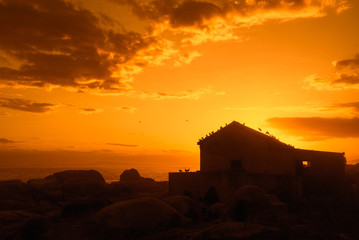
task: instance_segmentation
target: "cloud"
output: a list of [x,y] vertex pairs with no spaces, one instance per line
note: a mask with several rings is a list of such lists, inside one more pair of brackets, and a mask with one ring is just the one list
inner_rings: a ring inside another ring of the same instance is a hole
[[12,143],[16,143],[16,141],[14,141],[4,138],[0,138],[0,144],[7,144]]
[[9,114],[5,112],[0,112],[0,116],[9,116]]
[[[210,86],[206,88],[201,88],[197,90],[191,90],[177,91],[169,92],[165,91],[159,92],[145,92],[137,91],[133,90],[120,93],[106,93],[107,95],[122,96],[123,96],[142,99],[146,99],[146,98],[158,100],[173,99],[189,99],[196,100],[200,99],[203,95],[210,94],[221,96],[225,95],[227,93],[224,91],[217,91],[213,90],[211,86]],[[124,106],[125,107],[120,107],[116,109],[120,111],[125,111],[132,112],[132,113],[138,109],[135,109],[137,108]],[[102,93],[98,93],[99,95],[103,95]]]
[[116,108],[119,112],[120,111],[131,113],[134,113],[137,109],[137,108],[129,106],[124,106]]
[[201,29],[207,27],[205,21],[217,17],[223,17],[224,13],[222,9],[218,6],[214,4],[209,2],[189,1],[185,1],[174,8],[169,16],[169,21],[171,26],[174,27],[194,26]]
[[159,0],[146,1],[126,0],[111,0],[120,4],[128,3],[131,6],[134,13],[141,18],[149,19],[158,22],[168,21],[171,27],[177,28],[184,27],[194,27],[204,29],[208,27],[208,22],[213,19],[218,18],[229,20],[236,17],[238,21],[247,22],[249,18],[257,17],[258,18],[285,18],[312,17],[323,16],[328,8],[333,8],[342,11],[348,7],[347,0],[317,0],[313,1],[299,0],[246,0],[216,0],[198,1],[188,0],[184,1],[174,0],[163,1]]
[[189,64],[195,59],[198,57],[200,57],[202,54],[197,51],[191,51],[193,52],[188,52],[181,55],[175,61],[174,66],[180,67],[181,66],[184,64]]
[[352,59],[347,59],[335,62],[334,65],[336,68],[337,69],[351,69],[358,70],[359,68],[359,54],[358,54]]
[[191,90],[176,92],[161,92],[148,94],[147,96],[158,100],[167,99],[191,99],[198,100],[201,96],[205,94],[212,93],[212,91],[208,89],[202,89],[195,91]]
[[[48,1],[44,0],[2,0],[0,4],[0,21],[7,24],[0,24],[0,31],[2,35],[0,39],[0,50],[8,62],[15,60],[19,63],[11,66],[0,66],[0,80],[4,85],[11,86],[55,87],[60,86],[75,90],[124,91],[129,88],[123,75],[128,71],[126,64],[130,61],[146,56],[147,52],[140,52],[146,49],[156,49],[157,40],[150,36],[144,36],[135,32],[126,32],[120,33],[105,29],[100,27],[100,19],[91,12],[80,8],[68,2],[57,0]],[[160,48],[157,56],[162,53]],[[141,62],[146,65],[146,60]]]
[[29,112],[38,113],[43,113],[51,111],[56,106],[55,104],[47,103],[39,103],[33,102],[29,100],[21,99],[17,98],[17,99],[4,98],[0,98],[0,107],[2,107],[16,110]]
[[103,109],[87,108],[83,108],[79,111],[84,114],[88,114],[99,113],[103,111]]
[[354,112],[354,113],[359,114],[359,102],[351,102],[347,103],[338,103],[331,106],[333,108],[350,108],[355,111]]
[[85,108],[81,110],[84,110],[82,111],[90,112],[94,112],[97,110],[93,108]]
[[[147,26],[146,30],[140,33],[126,30],[126,26],[119,26],[118,22],[110,17],[95,11],[87,10],[71,1],[61,0],[0,0],[0,24],[1,35],[0,42],[0,85],[15,87],[38,87],[47,88],[62,87],[80,92],[86,91],[90,92],[113,93],[133,91],[131,84],[134,75],[140,72],[145,66],[162,64],[166,60],[173,58],[176,66],[187,64],[201,54],[195,51],[188,51],[188,46],[201,44],[208,41],[222,41],[231,39],[240,40],[237,32],[240,28],[262,23],[270,19],[287,20],[299,18],[324,16],[329,8],[341,11],[347,7],[345,0],[263,0],[243,1],[225,0],[197,1],[157,0],[144,1],[130,0],[111,0],[121,5],[128,5],[132,8],[132,12],[141,19]],[[159,99],[164,94],[157,94]]]
[[118,146],[125,147],[138,147],[138,145],[129,144],[115,143],[105,143],[108,145]]
[[182,91],[168,92],[162,91],[164,92],[131,92],[124,94],[127,96],[139,98],[141,99],[150,98],[157,100],[174,99],[189,99],[196,100],[200,99],[203,95],[209,94],[220,95],[225,95],[226,93],[222,91],[215,91],[210,87],[206,87],[208,88],[204,88],[196,90],[188,90]]
[[304,87],[310,88],[314,88],[318,90],[331,90],[354,89],[359,89],[359,54],[354,57],[355,58],[346,59],[338,61],[333,62],[333,67],[335,72],[334,76],[326,77],[318,77],[315,75],[308,76],[304,81],[307,85]]
[[128,3],[131,6],[134,14],[141,18],[152,21],[152,26],[155,31],[162,29],[183,33],[189,35],[185,40],[185,42],[197,45],[207,41],[219,41],[231,39],[239,39],[234,32],[237,29],[244,26],[249,26],[263,23],[268,20],[274,19],[281,20],[290,20],[300,18],[321,17],[326,15],[329,8],[335,9],[338,13],[343,11],[348,8],[347,0],[317,0],[313,1],[299,0],[234,0],[218,0],[196,1],[191,0],[181,1],[171,0],[167,1],[155,0],[150,1],[122,0],[111,0],[120,4]]
[[359,118],[356,117],[352,118],[332,118],[312,117],[308,118],[294,117],[290,117],[286,118],[284,117],[282,118],[273,118],[267,119],[267,122],[273,127],[281,130],[285,132],[290,135],[301,137],[302,140],[307,141],[314,141],[327,139],[334,138],[346,138],[350,137],[355,138],[359,138]]

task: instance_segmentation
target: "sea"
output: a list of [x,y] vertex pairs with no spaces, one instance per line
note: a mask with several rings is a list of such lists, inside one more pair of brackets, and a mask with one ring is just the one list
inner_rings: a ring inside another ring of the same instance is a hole
[[[58,172],[71,169],[72,170],[87,170],[91,169],[99,171],[107,182],[119,181],[121,173],[127,168],[111,167],[82,168],[84,167],[79,168],[73,167],[69,168],[63,167],[50,167],[52,168],[44,167],[37,167],[35,168],[0,168],[0,180],[10,180],[17,179],[21,180],[25,182],[31,179],[36,179],[43,178],[52,174]],[[165,169],[149,167],[136,168],[142,177],[152,178],[157,181],[168,181],[168,173],[172,171],[178,171],[178,169],[171,169],[165,168]]]

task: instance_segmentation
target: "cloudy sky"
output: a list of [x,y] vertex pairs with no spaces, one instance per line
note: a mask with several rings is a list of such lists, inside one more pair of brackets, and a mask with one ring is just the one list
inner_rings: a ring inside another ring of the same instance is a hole
[[143,156],[164,163],[170,159],[188,159],[197,163],[199,159],[198,139],[225,124],[235,120],[255,129],[260,128],[271,133],[282,141],[300,148],[345,152],[349,163],[359,162],[359,60],[359,2],[355,0],[217,0],[197,1],[163,0],[0,0],[0,152],[14,153],[65,152],[69,153],[84,152],[109,153],[124,156]]

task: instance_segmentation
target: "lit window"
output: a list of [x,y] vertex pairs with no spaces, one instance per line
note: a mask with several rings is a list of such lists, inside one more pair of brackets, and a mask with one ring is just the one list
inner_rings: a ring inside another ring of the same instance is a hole
[[310,161],[302,161],[303,168],[304,167],[310,167]]

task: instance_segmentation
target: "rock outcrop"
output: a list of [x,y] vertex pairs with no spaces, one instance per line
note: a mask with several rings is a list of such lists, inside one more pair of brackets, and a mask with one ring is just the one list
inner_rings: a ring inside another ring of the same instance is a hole
[[[247,224],[243,223],[233,222],[224,222],[226,223],[221,223],[210,226],[204,229],[193,235],[192,240],[204,240],[202,239],[211,240],[216,240],[229,239],[234,240],[239,239],[237,240],[244,239],[271,239],[269,238],[264,238],[271,234],[273,237],[272,233],[275,232],[275,229],[270,228],[256,224],[247,223]],[[263,238],[260,238],[260,235],[264,235]]]
[[246,221],[249,215],[252,215],[263,209],[267,205],[267,201],[265,195],[265,193],[263,189],[257,186],[249,185],[245,185],[236,190],[232,196],[229,204],[228,211],[229,216],[233,218],[238,221]]
[[65,197],[92,197],[96,196],[104,190],[106,183],[102,175],[98,171],[92,170],[68,170],[53,174],[53,176],[60,182],[63,193]]
[[193,220],[204,219],[206,216],[208,212],[208,208],[203,203],[186,196],[180,195],[176,196],[172,196],[164,199],[164,201],[175,209],[183,215]]
[[61,199],[63,196],[63,188],[61,183],[59,179],[57,179],[54,175],[50,175],[50,176],[40,179],[32,179],[27,182],[28,185],[40,198],[44,199]]
[[124,237],[132,238],[149,233],[158,231],[181,225],[184,218],[179,212],[167,204],[155,198],[140,198],[136,199],[118,202],[104,208],[95,214],[94,219],[97,223],[101,224],[110,232],[118,235],[119,238]]
[[31,194],[27,185],[21,181],[19,180],[8,180],[4,181],[0,181],[0,210],[11,210],[24,209],[29,207],[33,205],[33,200]]
[[142,178],[139,173],[136,169],[132,168],[133,169],[126,169],[120,176],[120,181],[129,181],[140,180]]
[[151,178],[147,178],[140,176],[139,172],[135,169],[128,169],[130,170],[125,170],[120,176],[120,183],[125,184],[129,187],[136,193],[140,196],[145,197],[143,196],[157,197],[164,198],[162,197],[168,196],[168,182],[157,182],[153,179]]

